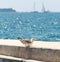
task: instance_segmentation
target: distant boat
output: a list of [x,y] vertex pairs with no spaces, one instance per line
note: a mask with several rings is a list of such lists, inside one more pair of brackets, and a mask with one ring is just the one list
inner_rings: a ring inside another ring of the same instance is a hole
[[33,13],[39,13],[36,9],[36,1],[34,0],[33,9],[34,10]]
[[31,13],[40,13],[38,11],[34,11]]
[[42,13],[49,13],[50,11],[45,9],[45,7],[43,3],[42,6]]

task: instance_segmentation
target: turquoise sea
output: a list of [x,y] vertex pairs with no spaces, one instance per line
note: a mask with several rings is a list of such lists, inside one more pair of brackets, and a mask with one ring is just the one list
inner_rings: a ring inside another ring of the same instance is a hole
[[17,39],[19,37],[27,39],[34,38],[38,39],[36,40],[49,41],[60,41],[60,13],[56,12],[57,13],[52,12],[48,13],[40,13],[26,12],[19,12],[21,13],[17,12],[0,12],[0,39]]

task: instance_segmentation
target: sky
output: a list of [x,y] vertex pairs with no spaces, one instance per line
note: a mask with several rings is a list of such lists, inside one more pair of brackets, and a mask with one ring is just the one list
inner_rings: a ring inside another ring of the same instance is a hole
[[[46,10],[49,10],[55,12],[60,12],[60,0],[5,0],[0,0],[0,8],[13,8],[18,11],[23,12],[21,11],[26,12],[35,11],[33,10],[40,11],[38,12],[42,11],[42,4],[44,4]],[[35,10],[34,8],[34,1],[35,1]]]

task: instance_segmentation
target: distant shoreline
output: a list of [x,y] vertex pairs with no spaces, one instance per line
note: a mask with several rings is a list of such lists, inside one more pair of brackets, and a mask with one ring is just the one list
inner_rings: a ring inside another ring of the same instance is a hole
[[16,12],[16,10],[11,8],[0,8],[0,12]]

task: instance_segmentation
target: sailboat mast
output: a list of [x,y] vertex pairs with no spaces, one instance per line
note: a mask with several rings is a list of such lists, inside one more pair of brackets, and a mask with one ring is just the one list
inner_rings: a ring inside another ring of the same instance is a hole
[[35,0],[34,1],[34,11],[36,11],[36,4]]
[[45,7],[43,3],[42,6],[42,12],[45,12]]

